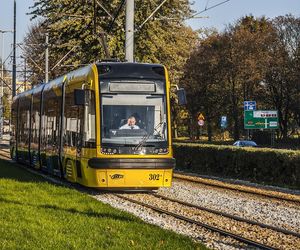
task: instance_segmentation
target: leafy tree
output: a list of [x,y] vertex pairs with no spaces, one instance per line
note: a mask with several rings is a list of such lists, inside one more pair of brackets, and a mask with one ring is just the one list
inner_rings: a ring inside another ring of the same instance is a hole
[[[2,100],[0,95],[0,102],[1,100],[2,101],[3,107],[3,119],[9,119],[11,110],[10,111],[11,97],[11,91],[10,87],[5,79],[6,79],[10,76],[9,75],[7,72],[7,70],[4,64],[3,65],[3,80],[0,76],[0,83],[3,88],[3,95]],[[0,64],[0,68],[2,68],[2,64]],[[3,58],[1,61],[2,62]]]
[[[120,6],[121,0],[104,1],[88,0],[71,1],[67,0],[40,0],[35,2],[31,12],[33,19],[39,17],[41,21],[38,25],[32,27],[25,40],[26,46],[26,55],[30,56],[37,61],[37,65],[30,61],[30,66],[36,73],[35,84],[45,77],[43,72],[44,66],[44,35],[36,36],[48,32],[50,44],[50,73],[52,78],[68,70],[106,58],[103,40],[107,40],[110,56],[124,60],[125,56],[124,48],[125,42],[125,12],[123,6],[113,26],[111,26],[113,18]],[[192,14],[188,0],[177,0],[167,1],[144,26],[140,27],[143,22],[155,9],[162,2],[158,0],[144,1],[135,0],[135,59],[140,62],[157,63],[164,64],[169,70],[171,84],[177,84],[182,75],[182,69],[198,38],[198,34],[184,24],[184,19]],[[176,104],[176,97],[172,91],[171,99],[172,103],[173,127],[177,127],[176,121],[179,117],[180,109]],[[58,67],[52,69],[60,59],[65,57]],[[33,48],[28,44],[42,44]]]
[[[31,12],[33,19],[38,17],[42,20],[39,26],[41,29],[48,32],[50,37],[52,60],[51,66],[71,50],[73,51],[60,65],[71,65],[75,68],[83,64],[91,63],[106,57],[103,41],[107,34],[107,41],[110,55],[124,60],[125,55],[124,53],[125,33],[124,29],[125,23],[125,12],[123,8],[112,29],[109,28],[112,21],[111,16],[115,14],[121,2],[120,0],[107,1],[85,0],[74,1],[66,0],[41,0],[35,2]],[[189,55],[192,46],[195,42],[197,38],[197,34],[189,28],[184,25],[184,19],[191,14],[190,6],[188,0],[174,0],[166,2],[155,15],[155,18],[150,19],[142,28],[138,28],[143,22],[162,1],[157,0],[145,1],[137,0],[135,3],[135,21],[136,25],[135,40],[135,57],[137,61],[157,63],[161,63],[170,68],[172,81],[178,81],[181,75],[181,69]],[[67,69],[56,68],[52,72],[53,76],[60,74]],[[29,37],[35,37],[34,27],[28,33],[26,41],[30,41]],[[33,55],[33,49],[28,46],[26,50],[28,55]],[[39,52],[39,56],[43,54],[43,48],[40,46],[36,48]],[[36,56],[39,65],[43,65],[43,59]],[[36,41],[40,44],[40,39],[36,37]],[[35,66],[31,63],[30,67],[35,68]],[[41,71],[39,78],[42,78]]]
[[226,59],[224,67],[226,69],[225,78],[225,88],[230,100],[229,109],[233,123],[233,135],[235,140],[239,139],[241,130],[243,129],[242,120],[243,122],[243,101],[253,99],[258,96],[257,92],[259,92],[261,87],[258,85],[264,77],[270,58],[269,51],[270,40],[271,42],[273,38],[273,29],[271,24],[264,17],[255,19],[253,16],[247,16],[240,19],[235,25],[230,27],[225,34],[228,42],[228,46],[225,50],[225,57]]
[[233,25],[229,26],[225,32],[220,34],[214,33],[203,39],[187,63],[185,74],[183,78],[187,85],[188,93],[193,99],[189,108],[190,112],[194,115],[203,108],[207,117],[208,131],[209,139],[211,139],[211,126],[215,126],[215,130],[219,124],[220,115],[228,115],[230,124],[229,128],[232,132],[235,139],[238,139],[242,130],[243,110],[243,101],[252,99],[258,96],[261,91],[261,87],[259,84],[264,77],[270,57],[269,52],[269,46],[274,34],[271,24],[264,18],[260,18],[256,19],[250,15],[239,20]]
[[299,73],[299,58],[300,36],[300,19],[296,18],[291,15],[287,15],[285,16],[280,16],[276,18],[272,22],[277,34],[276,39],[271,50],[272,56],[266,75],[266,87],[268,90],[269,103],[270,101],[278,111],[281,135],[285,140],[287,138],[289,129],[293,123],[293,117],[299,125],[299,86],[300,82]]
[[[46,48],[45,43],[45,39],[46,29],[43,27],[41,22],[38,22],[31,26],[29,31],[27,35],[24,40],[24,47],[23,56],[27,59],[27,63],[33,72],[29,80],[33,83],[40,83],[44,81],[45,77],[45,50]],[[53,65],[56,59],[50,48],[50,52],[49,59],[50,65]],[[53,77],[53,73],[54,72],[50,71],[50,78]]]
[[223,102],[222,97],[222,81],[221,74],[219,74],[220,65],[222,60],[219,56],[224,48],[224,42],[219,34],[215,34],[202,41],[187,62],[184,73],[183,82],[187,92],[188,104],[187,108],[190,111],[191,117],[190,131],[197,131],[197,138],[199,135],[199,127],[197,123],[197,118],[200,112],[205,114],[205,120],[207,124],[207,129],[209,142],[212,138],[213,123],[217,128],[218,123],[218,119]]

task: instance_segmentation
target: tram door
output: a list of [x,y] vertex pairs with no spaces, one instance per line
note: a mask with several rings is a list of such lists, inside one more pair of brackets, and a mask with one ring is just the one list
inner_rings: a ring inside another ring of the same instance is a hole
[[82,176],[80,163],[81,153],[83,145],[82,143],[83,125],[83,119],[84,107],[82,106],[75,105],[74,100],[74,92],[66,86],[65,95],[64,122],[63,139],[63,143],[62,156],[64,164],[63,169],[64,174],[66,178],[72,181],[76,181],[77,178],[81,178]]
[[18,110],[19,104],[18,106],[19,100],[16,100],[16,101],[12,103],[11,112],[11,137],[10,141],[11,151],[11,157],[13,160],[17,160],[17,154],[18,148],[17,148],[19,132],[18,125]]
[[40,109],[40,105],[41,93],[39,92],[34,94],[33,93],[33,98],[31,112],[31,124],[30,145],[30,158],[31,162],[30,165],[37,169],[40,168],[38,152],[39,151],[39,147],[40,129],[39,130],[40,122],[40,113],[39,115]]
[[17,139],[18,145],[17,144],[18,153],[17,151],[18,159],[19,160],[24,163],[29,164],[29,160],[30,158],[29,154],[30,126],[30,119],[31,99],[31,94],[20,99],[19,104],[18,120],[19,124],[18,141]]
[[44,94],[44,100],[42,128],[41,156],[42,169],[50,173],[55,175],[60,176],[59,150],[60,140],[61,118],[60,120],[61,114],[61,88],[54,89],[56,90],[50,89],[45,89]]

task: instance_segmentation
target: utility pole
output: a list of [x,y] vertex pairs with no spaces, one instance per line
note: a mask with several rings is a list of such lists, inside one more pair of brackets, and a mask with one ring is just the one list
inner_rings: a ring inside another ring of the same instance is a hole
[[125,50],[125,59],[129,62],[133,62],[134,60],[134,0],[126,0],[126,28],[125,26],[126,31]]
[[14,22],[13,39],[13,67],[12,72],[13,70],[12,81],[12,96],[13,98],[16,94],[16,0],[14,0]]
[[27,88],[27,77],[26,72],[27,74],[26,69],[27,71],[27,65],[26,64],[27,62],[25,57],[24,60],[24,82],[25,88],[24,89],[26,92]]
[[3,137],[3,129],[4,111],[4,103],[3,99],[4,95],[3,85],[4,81],[4,63],[3,59],[4,55],[4,33],[13,32],[11,31],[0,30],[2,41],[1,59],[1,92],[0,109],[0,139],[4,138]]
[[[135,34],[134,25],[134,0],[126,0],[126,25],[125,29],[126,29],[125,54],[125,59],[129,62],[133,62],[134,60],[134,32]],[[163,0],[163,2],[157,6],[157,8],[152,12],[150,16],[146,18],[144,22],[138,27],[136,31],[140,30],[147,21],[151,18],[152,18],[155,13],[164,5],[167,0]]]
[[49,54],[48,44],[49,42],[49,35],[50,34],[46,33],[46,37],[45,44],[46,48],[45,53],[45,82],[46,84],[49,80],[49,60],[48,62],[49,58],[48,60]]

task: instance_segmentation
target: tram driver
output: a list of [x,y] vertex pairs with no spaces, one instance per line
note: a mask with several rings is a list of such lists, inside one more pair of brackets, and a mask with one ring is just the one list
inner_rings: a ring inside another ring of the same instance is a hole
[[128,122],[119,128],[120,129],[140,129],[139,126],[136,125],[136,118],[134,116],[130,116],[127,121]]

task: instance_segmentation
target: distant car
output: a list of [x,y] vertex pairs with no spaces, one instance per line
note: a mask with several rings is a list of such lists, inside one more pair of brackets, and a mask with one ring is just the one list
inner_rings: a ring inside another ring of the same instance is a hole
[[254,141],[244,140],[239,140],[235,142],[234,142],[233,146],[242,147],[258,147],[258,146]]

